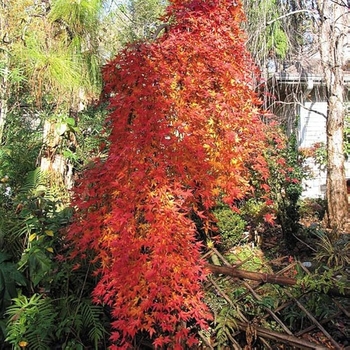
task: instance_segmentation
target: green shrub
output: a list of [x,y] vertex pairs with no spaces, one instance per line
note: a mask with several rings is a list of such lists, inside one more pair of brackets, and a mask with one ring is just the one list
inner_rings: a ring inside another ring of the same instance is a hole
[[227,206],[220,206],[213,211],[214,215],[217,220],[217,225],[221,239],[221,245],[225,248],[229,248],[240,243],[244,238],[243,234],[246,228],[247,223],[239,214],[234,212]]
[[271,212],[271,207],[269,207],[264,201],[257,199],[253,198],[248,200],[240,207],[240,211],[242,215],[249,224],[252,227],[256,227],[264,223],[264,217],[266,214]]
[[275,203],[277,222],[281,227],[285,243],[290,247],[294,247],[296,242],[295,234],[297,234],[301,227],[299,222],[300,218],[299,209],[299,199],[302,193],[302,183],[303,179],[307,178],[308,174],[307,170],[303,166],[304,156],[298,149],[296,134],[289,135],[287,146],[282,150],[278,150],[278,154],[267,154],[269,162],[270,172],[269,185],[271,189],[271,198]]
[[44,350],[50,350],[50,346],[51,338],[56,326],[55,321],[56,314],[51,299],[49,298],[45,298],[35,293],[31,298],[21,295],[17,298],[13,299],[14,304],[8,308],[6,313],[9,316],[7,324],[7,336],[6,341],[10,343],[15,350],[19,350],[24,347],[28,347],[29,349]]
[[300,202],[299,212],[302,219],[303,218],[312,219],[323,220],[324,216],[326,212],[326,200],[321,198],[306,198]]

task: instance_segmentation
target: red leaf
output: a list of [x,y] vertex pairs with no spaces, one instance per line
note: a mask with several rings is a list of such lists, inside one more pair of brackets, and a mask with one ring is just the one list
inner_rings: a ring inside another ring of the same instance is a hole
[[268,213],[263,216],[265,217],[263,217],[265,222],[271,225],[275,224],[274,223],[275,217],[270,213]]
[[187,340],[187,342],[186,342],[189,347],[192,348],[193,346],[198,344],[198,340],[195,336],[191,335]]

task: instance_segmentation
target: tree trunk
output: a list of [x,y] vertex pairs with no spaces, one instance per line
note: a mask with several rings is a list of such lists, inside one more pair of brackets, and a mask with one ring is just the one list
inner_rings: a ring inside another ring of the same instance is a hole
[[62,186],[62,188],[71,189],[73,185],[73,167],[71,163],[63,156],[61,148],[62,140],[62,136],[57,133],[56,128],[56,123],[49,120],[45,120],[43,134],[43,146],[41,152],[39,156],[40,166],[40,170],[50,175],[50,180],[57,186]]
[[8,72],[8,68],[7,66],[4,68],[2,80],[0,86],[1,93],[0,100],[0,145],[2,144],[3,134],[7,116],[8,108],[8,103],[7,94],[8,88],[7,84]]
[[327,219],[327,226],[333,230],[334,239],[340,234],[347,218],[347,196],[344,164],[345,160],[343,144],[344,122],[345,117],[344,100],[345,95],[343,65],[344,63],[344,43],[348,30],[346,25],[348,12],[347,8],[329,0],[318,0],[318,8],[320,17],[319,38],[319,45],[323,69],[325,77],[325,84],[328,106],[326,127],[327,133]]
[[[3,136],[4,126],[5,126],[8,109],[8,87],[9,65],[9,54],[6,47],[2,49],[2,53],[0,58],[4,65],[2,73],[2,76],[0,80],[0,144],[1,146]],[[7,39],[6,34],[6,19],[4,13],[5,3],[1,1],[0,7],[1,5],[0,26],[0,32],[2,36],[3,45],[5,45]]]

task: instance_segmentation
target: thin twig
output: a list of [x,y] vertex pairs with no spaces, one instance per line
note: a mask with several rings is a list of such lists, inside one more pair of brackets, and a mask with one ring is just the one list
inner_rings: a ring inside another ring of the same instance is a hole
[[297,14],[295,13],[307,12],[311,13],[312,11],[304,9],[300,10],[298,10],[290,12],[277,18],[270,21],[266,22],[266,25],[269,25],[279,20],[292,15]]

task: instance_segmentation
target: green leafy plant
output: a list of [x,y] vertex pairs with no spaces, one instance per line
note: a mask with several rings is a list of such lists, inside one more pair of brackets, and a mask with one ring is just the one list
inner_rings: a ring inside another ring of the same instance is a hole
[[253,248],[247,244],[242,246],[237,247],[233,250],[232,250],[226,255],[226,259],[232,264],[240,264],[243,269],[250,271],[259,271],[263,270],[266,272],[270,272],[269,266],[266,262],[264,256],[259,248]]
[[[305,276],[302,280],[298,281],[303,285],[303,288],[309,289],[316,292],[320,292],[322,294],[327,294],[330,290],[334,288],[340,291],[341,294],[344,290],[347,283],[349,282],[345,279],[337,278],[339,275],[339,271],[335,269],[320,269],[314,274],[309,276]],[[324,302],[322,306],[318,303],[315,304],[319,312],[326,313],[330,307],[328,306],[325,307],[326,303]]]
[[290,329],[296,332],[300,330],[301,329],[305,328],[305,323],[307,323],[308,319],[306,315],[297,305],[293,304],[283,309],[281,313],[281,317],[289,328]]
[[232,211],[232,209],[227,206],[222,205],[214,209],[213,213],[217,220],[217,225],[221,240],[220,243],[224,248],[229,248],[240,243],[244,238],[243,234],[245,230],[247,223],[239,214]]
[[331,268],[336,268],[341,269],[345,267],[350,265],[350,242],[344,234],[342,238],[335,242],[333,242],[330,238],[325,232],[321,231],[317,231],[317,236],[319,240],[316,244],[318,248],[315,257],[316,260],[325,264]]
[[[44,299],[50,300],[52,310],[55,314],[55,329],[50,336],[45,338],[43,348],[51,349],[55,346],[59,345],[66,349],[76,350],[91,347],[95,349],[106,348],[105,339],[107,332],[106,310],[101,306],[92,305],[91,292],[97,280],[86,278],[85,268],[72,271],[75,262],[62,260],[67,251],[63,243],[60,231],[70,220],[72,209],[68,207],[68,199],[67,192],[53,182],[50,176],[39,169],[33,170],[40,146],[32,150],[32,138],[36,142],[37,130],[26,129],[20,130],[18,125],[10,117],[5,134],[5,141],[14,143],[0,149],[0,257],[0,328],[0,343],[7,347],[18,348],[22,345],[28,348],[38,349],[33,341],[26,337],[15,339],[14,335],[22,325],[11,323],[11,311],[19,302],[11,306],[11,298],[26,298],[30,305],[35,305],[35,300],[29,301],[34,293]],[[75,133],[85,140],[79,158],[86,150],[89,158],[98,151],[97,144],[101,142],[100,123],[90,134],[80,135],[80,130],[75,130],[73,119],[61,120],[69,126],[60,125],[64,138],[63,147],[68,147],[69,140],[64,136]],[[20,141],[29,146],[28,157],[23,157],[23,149],[16,144]],[[87,128],[93,125],[92,114],[86,122]],[[21,137],[17,141],[12,131]],[[80,161],[84,164],[87,156]],[[42,323],[46,322],[43,315]]]
[[[283,295],[279,292],[279,288],[274,285],[267,284],[256,290],[256,294],[247,293],[247,289],[241,282],[234,279],[222,278],[215,278],[211,277],[208,286],[206,296],[206,302],[214,314],[214,319],[210,326],[209,334],[215,341],[215,348],[219,349],[232,346],[233,342],[238,338],[233,339],[232,335],[237,331],[239,322],[246,322],[249,320],[258,319],[266,313],[266,309],[274,309],[285,302]],[[232,257],[233,253],[225,254],[225,258],[230,262],[237,261],[244,262],[239,259],[244,259],[248,258],[244,265],[244,269],[260,270],[263,264],[262,259],[258,257],[254,260],[252,254],[257,253],[257,250],[241,250],[241,245],[237,249],[237,254],[241,257]],[[278,325],[270,321],[265,324],[266,328],[278,330]],[[250,337],[247,332],[247,338]]]
[[20,271],[19,272],[17,268],[17,264],[12,261],[12,257],[7,253],[3,252],[0,252],[0,319],[3,314],[7,306],[11,305],[11,299],[17,297],[17,286],[27,286],[27,281]]
[[324,216],[326,212],[326,200],[322,198],[308,198],[301,200],[299,204],[299,210],[300,216],[301,218],[310,219],[315,219],[320,221],[323,220]]
[[50,344],[56,325],[55,323],[56,313],[51,299],[47,297],[45,298],[41,295],[35,294],[29,298],[23,295],[21,295],[13,299],[14,304],[9,307],[6,312],[9,318],[7,324],[7,334],[6,341],[10,343],[15,350],[19,350],[24,347],[35,350],[51,350]]
[[13,260],[10,254],[2,251],[0,253],[0,343],[4,341],[5,337],[6,329],[5,312],[7,307],[11,304],[12,298],[17,297],[18,293],[18,288],[27,286],[27,281],[23,275],[17,268],[17,264]]
[[264,216],[272,210],[268,207],[264,201],[255,198],[251,198],[243,203],[240,207],[240,212],[244,219],[248,222],[250,226],[254,226],[255,227],[264,222]]
[[327,161],[327,151],[326,144],[323,142],[319,142],[314,144],[312,149],[313,151],[315,163],[318,165],[319,169],[324,170],[326,169]]
[[49,285],[54,264],[53,259],[56,246],[60,244],[60,239],[58,233],[59,230],[68,220],[70,212],[65,208],[62,201],[59,197],[59,192],[49,187],[46,174],[37,169],[28,173],[27,180],[20,190],[17,198],[18,204],[18,216],[20,219],[14,227],[12,231],[12,239],[16,241],[21,241],[22,245],[16,254],[20,257],[18,264],[21,271],[25,272],[33,289],[41,284],[43,287]]
[[77,296],[71,295],[66,298],[62,298],[57,305],[59,322],[56,331],[56,337],[62,341],[62,347],[65,349],[69,348],[74,343],[79,344],[84,348],[87,344],[87,338],[95,350],[101,348],[101,343],[105,345],[105,338],[107,334],[105,323],[107,322],[105,312],[102,306],[92,304],[91,298],[83,298],[81,299]]
[[102,322],[101,316],[103,315],[103,307],[99,305],[93,305],[91,299],[85,299],[80,302],[78,311],[80,312],[82,320],[82,324],[85,330],[87,330],[88,336],[90,340],[94,345],[95,349],[98,349],[99,342],[104,339],[106,332],[105,328]]
[[[29,112],[25,113],[22,111],[16,112],[12,111],[8,114],[6,124],[0,149],[0,178],[3,185],[1,190],[6,191],[6,187],[10,187],[13,195],[21,187],[26,179],[27,173],[33,169],[42,145],[42,128],[41,115],[37,114],[33,115]],[[25,158],[24,153],[23,146],[25,145]]]
[[232,283],[228,280],[216,280],[217,286],[215,290],[208,290],[206,294],[205,300],[214,315],[214,319],[211,324],[208,333],[215,339],[217,348],[220,348],[229,345],[232,339],[231,335],[237,328],[237,322],[243,320],[243,316],[241,310],[241,304],[237,303],[236,300],[235,293],[237,289],[232,288]]
[[219,346],[230,342],[230,336],[237,328],[237,320],[239,317],[239,313],[237,313],[237,309],[229,305],[221,307],[218,311],[215,316],[214,323],[215,328],[214,329],[216,336],[217,341]]
[[[327,294],[331,289],[335,288],[341,292],[343,291],[347,282],[333,277],[339,272],[334,269],[328,269],[320,268],[315,274],[307,274],[298,280],[299,289],[295,288],[293,292],[298,301],[317,319],[328,319],[336,314],[338,310],[333,298]],[[281,311],[281,317],[286,323],[291,331],[297,332],[312,325],[312,323],[306,313],[298,307],[295,303],[292,303]]]
[[[110,128],[106,126],[105,122],[107,111],[105,104],[101,103],[98,105],[93,105],[83,111],[79,115],[75,135],[78,147],[74,151],[73,164],[78,171],[85,167],[93,159],[97,156],[102,157],[108,152],[108,137],[110,132]],[[73,152],[66,148],[65,155],[69,157],[69,153]]]
[[[277,221],[281,226],[286,244],[290,246],[294,245],[296,240],[295,235],[300,229],[299,199],[302,192],[302,180],[307,177],[307,172],[303,166],[303,157],[302,153],[298,151],[296,134],[289,135],[285,148],[280,149],[276,154],[272,152],[269,156],[269,162],[271,175],[269,184],[271,187],[272,197],[275,202]],[[280,130],[280,138],[286,138],[282,133]],[[271,142],[276,142],[272,138]]]

